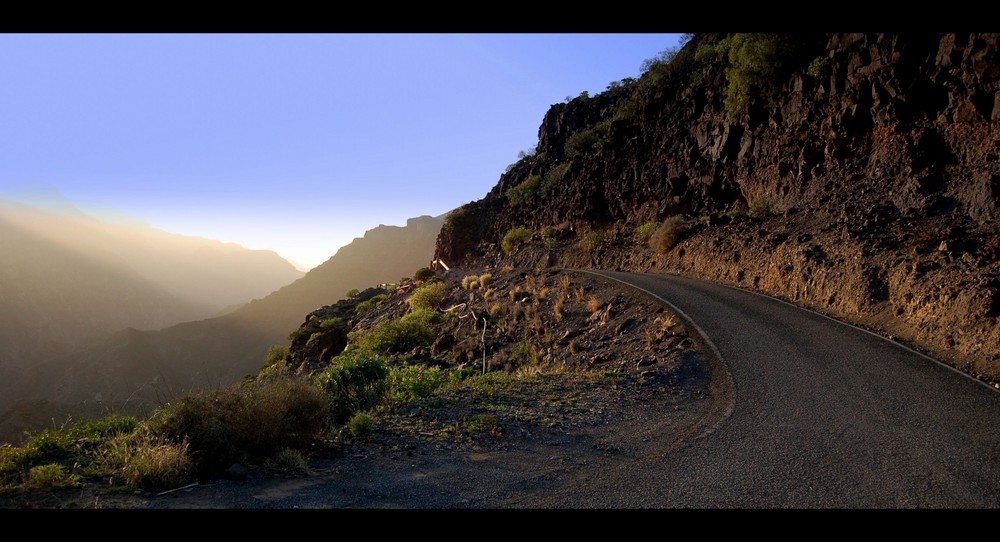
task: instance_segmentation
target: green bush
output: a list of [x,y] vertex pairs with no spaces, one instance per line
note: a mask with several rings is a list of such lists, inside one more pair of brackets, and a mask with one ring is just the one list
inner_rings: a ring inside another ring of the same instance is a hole
[[284,363],[289,353],[289,347],[285,345],[271,345],[269,348],[265,356],[264,367],[270,367]]
[[724,104],[729,122],[734,122],[747,113],[750,102],[757,97],[771,99],[777,88],[776,75],[781,71],[791,52],[790,44],[779,34],[740,33],[729,37],[728,57],[731,65],[725,71],[727,82],[724,100]]
[[519,184],[507,190],[506,197],[511,205],[516,206],[528,203],[534,200],[539,191],[541,183],[541,177],[537,175],[532,175]]
[[437,332],[433,325],[441,320],[440,313],[425,309],[420,309],[407,314],[400,318],[383,322],[374,329],[359,338],[358,345],[362,350],[381,355],[388,355],[406,353],[423,346],[430,346],[437,337]]
[[469,216],[469,204],[467,203],[451,211],[446,216],[441,231],[444,233],[452,235],[461,229],[461,225]]
[[447,286],[442,282],[435,282],[425,284],[415,290],[408,299],[407,301],[412,311],[429,310],[436,310],[447,296]]
[[377,306],[383,302],[386,298],[386,294],[377,294],[370,298],[357,304],[355,307],[355,313],[360,315]]
[[414,272],[413,279],[419,282],[423,282],[435,277],[434,271],[426,267],[422,267]]
[[389,376],[389,403],[394,407],[406,404],[418,398],[427,397],[439,389],[446,381],[446,376],[439,367],[428,367],[420,365],[405,365],[391,369]]
[[336,424],[343,424],[352,418],[357,412],[372,409],[380,402],[386,391],[388,371],[382,359],[376,356],[361,353],[354,355],[340,355],[322,372],[317,377],[317,382],[329,397],[332,419]]
[[533,231],[524,227],[515,227],[508,231],[503,238],[501,242],[501,246],[505,253],[509,254],[518,246],[530,240],[533,234]]
[[589,153],[600,145],[601,139],[593,129],[576,132],[568,137],[564,145],[564,151],[568,157],[573,157]]
[[343,319],[338,317],[332,317],[322,321],[320,324],[320,329],[328,329],[341,326],[344,324]]
[[357,296],[360,292],[357,288],[353,288],[348,290],[345,294],[346,298],[353,298]]
[[284,472],[295,473],[311,474],[312,472],[304,455],[300,451],[289,448],[284,448],[275,454],[266,464],[269,468]]
[[548,169],[543,176],[540,188],[541,191],[546,191],[563,180],[566,176],[571,165],[571,162],[563,162]]

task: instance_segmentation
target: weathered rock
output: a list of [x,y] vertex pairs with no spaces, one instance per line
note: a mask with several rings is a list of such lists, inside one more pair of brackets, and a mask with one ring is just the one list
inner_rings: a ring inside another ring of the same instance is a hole
[[[1000,122],[1000,34],[913,33],[897,34],[861,33],[806,36],[771,81],[776,92],[751,98],[746,114],[726,117],[727,55],[717,54],[694,60],[694,51],[715,45],[725,35],[697,34],[676,56],[687,60],[682,69],[660,71],[658,83],[649,78],[591,97],[552,106],[540,124],[538,153],[515,164],[483,199],[466,205],[461,216],[439,234],[436,251],[440,258],[522,266],[544,265],[676,272],[753,288],[845,317],[867,318],[905,329],[914,342],[954,354],[957,364],[975,374],[1000,378],[1000,342],[992,290],[975,287],[980,278],[1000,273],[996,260],[1000,245]],[[631,233],[646,221],[661,221],[682,213],[687,225],[670,249],[654,250]],[[573,235],[545,248],[539,236],[507,255],[499,246],[505,233],[518,226],[536,230],[566,224]],[[553,172],[562,173],[543,183],[532,205],[510,205],[505,191],[532,176]],[[586,131],[600,142],[572,155],[566,143]],[[821,59],[827,71],[810,73],[807,66]],[[944,283],[955,293],[942,296],[935,287]],[[963,233],[951,234],[943,225],[960,226]],[[897,315],[891,321],[877,316],[882,311]]]

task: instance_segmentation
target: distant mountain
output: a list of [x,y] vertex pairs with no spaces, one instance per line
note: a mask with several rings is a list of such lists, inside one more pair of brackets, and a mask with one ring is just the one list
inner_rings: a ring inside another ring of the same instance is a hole
[[443,218],[425,216],[408,220],[405,227],[381,225],[365,233],[298,280],[223,316],[182,323],[157,331],[126,330],[67,355],[56,357],[14,380],[10,393],[0,394],[0,441],[16,441],[23,430],[52,419],[64,419],[67,414],[86,417],[108,407],[138,413],[190,392],[221,387],[258,371],[268,348],[274,344],[288,344],[287,333],[298,328],[308,311],[344,298],[346,291],[399,280],[430,263]]
[[302,277],[304,273],[272,251],[247,249],[236,244],[170,233],[141,224],[102,221],[77,211],[68,203],[58,206],[58,212],[0,201],[0,217],[52,242],[111,266],[126,267],[179,298],[211,308],[202,316],[209,316],[224,308],[263,296]]
[[213,308],[180,298],[125,265],[79,252],[19,226],[0,216],[0,357],[0,393],[11,380],[9,374],[20,371],[33,362],[126,327],[154,329],[186,320],[204,317]]

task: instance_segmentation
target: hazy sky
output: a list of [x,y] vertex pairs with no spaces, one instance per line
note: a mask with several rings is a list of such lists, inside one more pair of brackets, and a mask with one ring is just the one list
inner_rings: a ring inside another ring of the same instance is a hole
[[112,210],[143,219],[156,228],[272,250],[307,269],[323,262],[344,245],[379,224],[401,225],[415,215],[438,215],[485,195],[520,151],[533,147],[544,114],[551,105],[583,92],[600,93],[612,81],[638,76],[643,60],[677,44],[676,34],[0,34],[0,198],[55,190],[85,210]]

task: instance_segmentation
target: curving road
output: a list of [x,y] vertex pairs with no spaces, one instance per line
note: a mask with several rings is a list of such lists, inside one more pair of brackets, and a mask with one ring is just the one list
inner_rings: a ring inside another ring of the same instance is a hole
[[865,331],[762,295],[674,276],[609,272],[596,273],[651,293],[684,314],[720,356],[732,385],[727,411],[707,434],[674,452],[645,460],[657,462],[655,471],[671,473],[667,476],[649,476],[643,465],[622,466],[589,483],[601,488],[599,502],[575,502],[573,506],[652,507],[855,508],[1000,508],[1000,394],[988,386],[921,355]]

